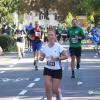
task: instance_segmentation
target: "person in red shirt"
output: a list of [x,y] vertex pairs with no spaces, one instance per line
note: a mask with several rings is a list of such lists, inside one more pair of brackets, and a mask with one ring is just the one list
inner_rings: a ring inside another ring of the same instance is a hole
[[36,70],[38,70],[38,66],[37,65],[39,56],[39,52],[42,46],[41,35],[41,29],[38,22],[35,23],[35,27],[32,31],[31,34],[30,38],[31,36],[32,44],[33,53],[34,61],[34,65]]

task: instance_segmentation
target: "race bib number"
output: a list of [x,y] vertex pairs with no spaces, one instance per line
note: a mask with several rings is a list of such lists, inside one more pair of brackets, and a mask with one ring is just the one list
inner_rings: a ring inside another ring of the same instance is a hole
[[72,43],[78,43],[78,39],[74,38],[71,39]]
[[55,62],[49,61],[47,61],[47,65],[50,66],[55,66]]
[[35,32],[35,36],[40,36],[40,32]]

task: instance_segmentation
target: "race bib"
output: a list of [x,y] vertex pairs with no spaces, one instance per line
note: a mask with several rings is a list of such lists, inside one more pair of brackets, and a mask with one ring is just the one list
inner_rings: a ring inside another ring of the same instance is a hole
[[55,66],[55,62],[51,61],[47,61],[47,65],[50,66]]
[[35,36],[40,36],[40,32],[35,32]]
[[78,39],[74,38],[71,39],[72,43],[78,43]]

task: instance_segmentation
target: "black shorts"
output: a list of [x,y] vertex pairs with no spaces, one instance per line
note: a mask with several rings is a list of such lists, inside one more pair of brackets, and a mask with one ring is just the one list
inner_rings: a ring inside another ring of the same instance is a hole
[[44,77],[46,75],[53,77],[51,78],[62,79],[62,69],[54,70],[46,68],[45,67],[43,73]]
[[81,56],[81,47],[78,48],[72,47],[69,48],[70,56],[74,56],[79,57]]

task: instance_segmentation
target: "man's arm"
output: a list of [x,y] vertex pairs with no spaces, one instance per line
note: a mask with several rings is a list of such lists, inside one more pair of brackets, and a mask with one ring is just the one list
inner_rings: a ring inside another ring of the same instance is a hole
[[80,28],[80,36],[76,35],[75,38],[79,40],[81,40],[85,39],[85,35],[84,34],[83,29]]

